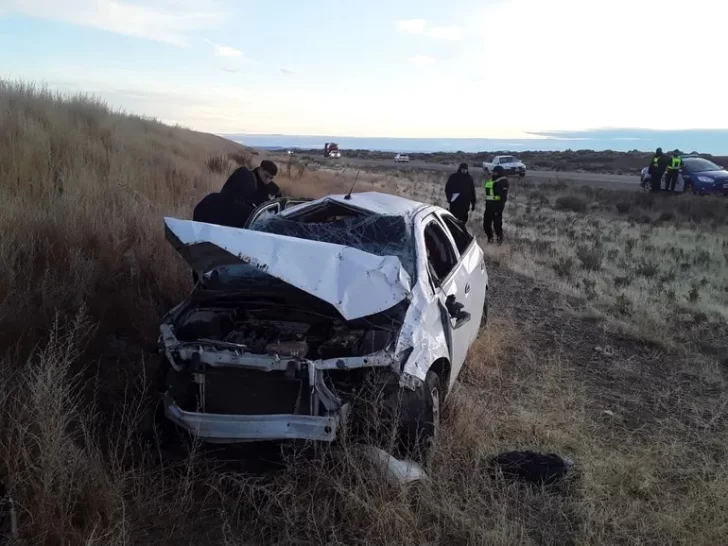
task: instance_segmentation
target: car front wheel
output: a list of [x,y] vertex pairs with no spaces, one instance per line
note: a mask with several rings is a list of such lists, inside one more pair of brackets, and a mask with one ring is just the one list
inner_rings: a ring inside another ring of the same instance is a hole
[[487,294],[485,300],[484,298],[483,307],[483,312],[481,318],[480,324],[480,328],[484,328],[487,324],[488,316],[488,301]]
[[439,434],[441,421],[442,407],[444,401],[442,380],[434,370],[429,370],[422,388],[415,393],[408,393],[407,400],[401,408],[403,412],[402,417],[401,439],[402,457],[424,463],[428,460]]

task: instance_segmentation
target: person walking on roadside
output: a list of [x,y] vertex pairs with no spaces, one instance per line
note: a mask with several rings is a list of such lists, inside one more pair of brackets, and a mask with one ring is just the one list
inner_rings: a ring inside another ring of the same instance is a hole
[[663,176],[667,166],[667,157],[663,152],[661,147],[658,147],[654,155],[651,160],[648,170],[650,176],[651,188],[651,192],[658,192],[662,190],[661,185]]
[[273,161],[267,160],[263,160],[258,167],[253,170],[257,182],[257,186],[252,201],[256,207],[269,200],[275,198],[282,196],[281,190],[274,180],[278,172],[277,166]]
[[680,170],[682,167],[683,161],[679,154],[679,150],[674,150],[671,156],[669,165],[667,169],[666,185],[665,189],[674,192],[679,175]]
[[467,223],[469,214],[469,207],[471,211],[475,209],[476,201],[476,195],[474,181],[468,171],[468,167],[467,163],[461,163],[457,172],[451,174],[447,181],[445,188],[445,192],[449,207],[450,212],[463,223]]
[[484,181],[485,197],[485,211],[483,219],[483,228],[489,243],[493,243],[493,237],[494,231],[499,245],[503,242],[502,216],[507,200],[509,185],[509,181],[502,166],[496,165],[493,169],[491,178]]

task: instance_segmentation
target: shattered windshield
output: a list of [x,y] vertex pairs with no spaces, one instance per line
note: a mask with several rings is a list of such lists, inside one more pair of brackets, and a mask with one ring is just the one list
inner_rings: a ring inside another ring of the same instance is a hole
[[348,216],[328,222],[303,222],[290,219],[277,215],[263,215],[253,222],[250,228],[259,231],[352,247],[379,256],[397,256],[411,279],[415,278],[415,255],[412,233],[403,217],[395,215],[376,215]]

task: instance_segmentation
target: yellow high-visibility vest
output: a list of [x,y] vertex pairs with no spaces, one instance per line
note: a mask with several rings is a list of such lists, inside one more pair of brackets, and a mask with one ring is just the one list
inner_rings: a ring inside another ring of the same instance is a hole
[[494,194],[494,182],[492,179],[485,182],[484,187],[486,195],[486,201],[501,201],[501,196]]

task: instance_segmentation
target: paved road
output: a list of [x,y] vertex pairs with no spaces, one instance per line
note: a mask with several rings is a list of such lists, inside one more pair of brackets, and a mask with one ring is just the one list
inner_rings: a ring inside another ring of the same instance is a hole
[[[584,184],[596,187],[619,189],[635,189],[639,184],[639,175],[626,175],[553,171],[539,171],[528,169],[527,178],[535,182],[543,182],[560,180],[578,185]],[[371,168],[378,169],[385,168],[420,171],[441,172],[445,175],[456,170],[457,164],[451,165],[425,162],[420,160],[407,163],[395,163],[393,159],[389,160],[366,159],[360,158],[349,158],[345,156],[341,158],[329,160],[331,165],[339,165],[357,168]],[[479,166],[471,165],[471,173],[475,175],[474,178],[478,179],[483,171]],[[322,156],[319,161],[326,162]],[[284,157],[283,153],[280,157]]]

